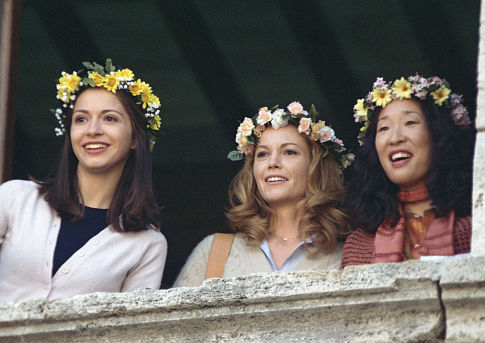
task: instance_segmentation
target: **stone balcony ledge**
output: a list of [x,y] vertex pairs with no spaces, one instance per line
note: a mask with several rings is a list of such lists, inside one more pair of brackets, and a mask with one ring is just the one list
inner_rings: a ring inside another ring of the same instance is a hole
[[128,293],[97,293],[52,301],[34,300],[0,305],[0,342],[171,342],[201,342],[205,341],[220,342],[405,342],[477,342],[485,340],[485,256],[465,259],[451,259],[440,262],[409,262],[350,267],[345,270],[325,273],[303,272],[256,274],[236,278],[208,280],[200,287],[159,290],[139,290]]

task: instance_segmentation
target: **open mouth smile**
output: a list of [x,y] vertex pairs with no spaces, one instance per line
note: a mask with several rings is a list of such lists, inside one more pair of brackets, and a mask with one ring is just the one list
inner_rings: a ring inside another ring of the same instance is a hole
[[406,160],[412,157],[412,154],[405,152],[398,152],[390,154],[390,158],[391,162],[396,162]]

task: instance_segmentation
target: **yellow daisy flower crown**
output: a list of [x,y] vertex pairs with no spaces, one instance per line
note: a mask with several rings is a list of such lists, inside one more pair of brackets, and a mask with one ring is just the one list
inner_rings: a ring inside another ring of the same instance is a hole
[[321,120],[316,121],[318,114],[314,105],[311,106],[310,113],[307,112],[299,102],[295,101],[288,105],[286,109],[281,109],[277,105],[270,109],[263,107],[251,118],[245,117],[243,121],[238,127],[235,140],[238,145],[236,150],[231,151],[227,157],[233,161],[243,160],[244,156],[253,153],[258,141],[266,127],[271,126],[275,129],[286,126],[291,123],[297,126],[299,134],[306,134],[312,140],[318,142],[323,152],[323,159],[329,154],[333,155],[340,167],[344,169],[352,163],[354,159],[354,155],[346,152],[343,142],[335,136],[334,130]]
[[123,90],[132,95],[144,113],[147,120],[147,129],[152,147],[155,144],[161,124],[160,109],[160,101],[158,97],[154,95],[149,84],[138,79],[136,80],[133,72],[129,69],[116,69],[112,62],[108,57],[104,67],[94,62],[81,62],[85,69],[69,74],[63,71],[57,85],[57,98],[60,103],[59,107],[51,110],[54,114],[58,122],[59,126],[54,129],[57,136],[63,135],[65,131],[66,110],[74,108],[72,102],[76,99],[78,90],[83,86],[98,87],[102,87],[116,94],[117,90]]
[[459,126],[469,126],[471,122],[466,108],[463,104],[463,96],[451,92],[449,85],[447,81],[436,76],[425,78],[417,74],[406,78],[402,77],[392,82],[385,82],[381,76],[374,82],[372,91],[369,92],[365,98],[359,99],[354,107],[354,118],[356,122],[364,123],[358,136],[360,142],[365,135],[371,119],[375,113],[378,107],[385,108],[387,104],[396,99],[408,99],[415,98],[421,100],[429,99],[439,106],[443,106],[450,110],[450,114],[455,124]]

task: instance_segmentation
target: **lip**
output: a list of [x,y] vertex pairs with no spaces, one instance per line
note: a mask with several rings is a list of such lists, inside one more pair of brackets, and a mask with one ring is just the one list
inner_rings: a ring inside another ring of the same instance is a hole
[[106,151],[110,145],[108,143],[97,141],[94,141],[90,142],[86,142],[86,143],[82,145],[84,151],[85,151],[89,153],[98,153]]
[[[269,175],[265,177],[264,181],[269,184],[279,184],[288,181],[288,178],[285,177],[281,175]],[[271,180],[272,179],[274,180]]]
[[[411,160],[414,155],[409,151],[401,149],[399,150],[394,150],[389,153],[389,160],[394,167],[398,167],[406,164]],[[395,160],[393,162],[393,158],[400,157],[405,159]]]

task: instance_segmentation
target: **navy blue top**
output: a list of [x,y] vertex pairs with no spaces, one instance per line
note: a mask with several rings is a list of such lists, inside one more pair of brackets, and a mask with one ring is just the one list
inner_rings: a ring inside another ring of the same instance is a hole
[[93,237],[107,227],[107,215],[108,209],[102,209],[86,207],[84,209],[84,216],[80,221],[73,223],[66,217],[62,217],[60,230],[58,236],[54,254],[52,276],[54,276],[58,269],[77,251],[83,246]]

